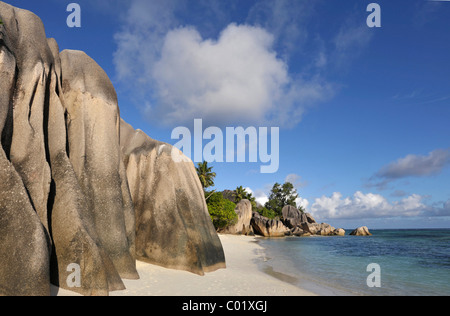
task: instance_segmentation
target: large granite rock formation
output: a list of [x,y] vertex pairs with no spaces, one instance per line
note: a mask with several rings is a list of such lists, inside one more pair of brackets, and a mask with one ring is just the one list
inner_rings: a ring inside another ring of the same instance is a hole
[[44,107],[46,92],[46,79],[50,71],[52,56],[45,37],[44,28],[37,17],[23,10],[18,10],[0,1],[0,16],[3,22],[0,26],[0,128],[1,134],[0,167],[0,294],[35,295],[46,295],[50,293],[49,253],[50,243],[47,215],[47,200],[50,189],[50,169],[46,159],[46,149],[44,143]]
[[185,270],[202,275],[207,272],[225,267],[225,259],[222,247],[209,215],[202,187],[193,164],[188,158],[180,154],[179,150],[169,145],[152,139],[139,130],[135,131],[130,125],[121,121],[121,145],[125,163],[127,176],[136,213],[136,253],[137,259],[166,267]]
[[[41,20],[32,13],[0,2],[0,76],[0,132],[1,136],[0,157],[0,295],[50,295],[50,283],[86,295],[106,295],[111,291],[124,289],[122,278],[137,279],[138,275],[135,266],[135,259],[159,258],[157,263],[168,267],[185,269],[198,273],[225,266],[222,247],[206,211],[206,205],[192,162],[175,163],[170,158],[170,149],[139,132],[139,136],[126,138],[135,132],[124,133],[124,138],[132,141],[122,143],[127,155],[122,155],[120,137],[122,125],[115,91],[105,72],[82,51],[65,51],[61,53],[54,39],[47,40]],[[66,282],[71,275],[74,264],[79,268],[80,288]]]
[[[62,68],[57,45],[53,39],[49,43],[55,58],[55,70],[50,79],[48,119],[47,133],[48,137],[48,149],[52,174],[52,182],[49,207],[50,211],[51,233],[53,242],[52,261],[52,282],[64,288],[73,290],[86,295],[106,295],[110,291],[125,289],[118,272],[119,265],[113,263],[111,253],[104,247],[99,235],[97,226],[108,224],[106,221],[101,223],[95,221],[95,209],[89,204],[87,196],[80,185],[80,181],[68,156],[71,147],[75,143],[67,142],[68,134],[65,118],[69,115],[65,107],[70,103],[66,102],[60,80]],[[67,274],[67,267],[73,263],[79,264],[82,272],[81,277],[81,288],[68,288],[65,278]],[[135,274],[127,277],[136,278],[137,274],[134,268],[134,261],[131,261],[130,268]],[[117,233],[117,237],[125,240],[125,235]],[[72,151],[72,160],[79,154]],[[68,82],[65,89],[69,87]]]
[[129,279],[138,279],[135,264],[135,219],[130,195],[125,177],[119,142],[120,115],[115,90],[105,72],[89,57],[85,53],[77,51],[64,51],[60,54],[63,77],[62,90],[65,100],[65,108],[69,157],[81,188],[86,198],[88,208],[101,245],[109,255],[120,276]]

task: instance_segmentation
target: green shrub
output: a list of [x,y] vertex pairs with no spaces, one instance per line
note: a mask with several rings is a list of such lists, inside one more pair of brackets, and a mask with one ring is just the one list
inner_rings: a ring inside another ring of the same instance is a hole
[[269,197],[269,201],[264,205],[264,207],[274,212],[278,217],[282,217],[282,210],[286,205],[290,205],[296,207],[296,200],[298,196],[297,192],[292,183],[287,182],[282,185],[278,183],[275,184],[272,189]]
[[267,207],[263,207],[261,208],[256,210],[260,215],[270,219],[273,219],[278,216],[277,215],[274,211],[266,208]]
[[222,229],[229,226],[234,225],[237,221],[238,217],[235,211],[236,204],[224,198],[221,192],[216,192],[211,194],[210,192],[206,192],[204,197],[209,197],[207,201],[208,210],[214,225],[216,229]]

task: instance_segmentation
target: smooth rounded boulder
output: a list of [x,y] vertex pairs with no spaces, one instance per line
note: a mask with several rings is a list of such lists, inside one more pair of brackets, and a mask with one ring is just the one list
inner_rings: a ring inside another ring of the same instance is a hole
[[122,120],[120,125],[121,145],[127,177],[136,214],[136,255],[138,260],[169,268],[189,271],[200,275],[226,267],[222,245],[209,215],[202,187],[193,163],[177,149],[168,144],[154,140],[139,130],[135,130],[132,126]]
[[337,236],[345,236],[345,232],[346,233],[344,229],[340,228],[336,229],[335,229],[332,234],[332,235]]
[[60,55],[63,75],[62,88],[65,100],[64,104],[66,120],[69,158],[86,199],[88,207],[92,213],[93,224],[102,247],[111,259],[117,271],[122,278],[129,279],[138,279],[135,262],[135,224],[134,211],[128,202],[131,198],[128,192],[123,190],[126,180],[124,175],[119,142],[120,118],[116,92],[108,77],[98,64],[83,52],[79,51],[65,50]]
[[356,229],[349,234],[352,236],[372,236],[372,235],[369,230],[366,226],[363,226]]
[[[60,79],[62,72],[58,46],[55,40],[49,39],[49,45],[54,55],[55,65],[50,78],[48,121],[49,127],[47,133],[49,139],[47,143],[53,182],[50,195],[50,205],[51,233],[53,244],[51,266],[52,283],[62,288],[74,291],[84,295],[108,295],[110,291],[126,289],[110,258],[103,248],[94,226],[94,217],[92,211],[89,207],[85,196],[80,186],[72,165],[67,154],[65,114],[64,106],[65,100],[62,94],[58,95],[56,91],[62,91]],[[67,268],[74,264],[80,266],[80,287],[70,287],[67,283],[67,278],[71,271]]]

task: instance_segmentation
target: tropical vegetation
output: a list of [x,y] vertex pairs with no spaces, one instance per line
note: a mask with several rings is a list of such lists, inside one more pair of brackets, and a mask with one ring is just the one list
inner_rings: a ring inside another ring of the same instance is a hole
[[297,192],[292,183],[287,182],[282,185],[278,183],[275,183],[270,193],[269,197],[269,201],[264,205],[266,209],[271,211],[277,215],[275,216],[282,217],[282,210],[285,206],[289,205],[297,207],[296,202],[298,196]]
[[252,205],[252,209],[256,210],[257,206],[256,200],[252,193],[247,191],[243,186],[240,186],[236,188],[233,194],[235,203],[238,203],[243,200],[246,199],[250,201]]
[[215,228],[219,230],[228,226],[235,224],[237,220],[236,208],[236,204],[245,199],[251,202],[253,211],[258,213],[265,217],[272,219],[282,217],[282,210],[286,205],[290,205],[296,207],[302,212],[306,212],[305,207],[295,204],[299,196],[293,184],[289,182],[283,184],[275,183],[271,190],[268,201],[263,205],[258,204],[253,194],[242,186],[237,187],[234,191],[225,190],[224,192],[208,191],[205,189],[214,187],[214,180],[217,174],[211,170],[213,169],[206,161],[198,164],[196,168],[198,176],[204,190],[205,197],[209,213],[214,224]]
[[224,198],[221,192],[206,192],[205,195],[209,196],[207,203],[209,213],[212,221],[216,229],[224,228],[235,224],[238,218],[236,212],[235,213],[236,204],[229,200]]
[[197,173],[203,188],[204,189],[215,186],[214,185],[214,178],[216,177],[216,173],[211,171],[213,167],[209,167],[207,162],[205,161],[202,163],[198,163],[198,165],[196,168]]

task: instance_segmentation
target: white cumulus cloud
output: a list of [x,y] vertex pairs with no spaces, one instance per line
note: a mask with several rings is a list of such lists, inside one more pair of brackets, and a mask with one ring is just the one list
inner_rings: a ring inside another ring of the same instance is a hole
[[[146,116],[151,122],[172,127],[178,125],[192,123],[194,118],[202,118],[206,124],[224,126],[248,125],[293,127],[300,122],[306,109],[333,96],[335,87],[316,74],[291,72],[288,62],[284,55],[286,47],[280,43],[280,32],[273,25],[249,24],[256,19],[250,19],[243,24],[231,23],[222,24],[221,32],[205,32],[204,22],[191,27],[183,22],[183,10],[194,10],[177,0],[160,1],[140,0],[133,0],[124,16],[120,30],[115,36],[117,47],[114,56],[117,79],[133,88],[135,100],[140,100]],[[206,12],[204,8],[212,6],[201,2],[195,6]],[[280,8],[289,8],[286,3]]]
[[149,111],[168,124],[174,124],[200,118],[212,123],[222,124],[233,123],[253,123],[272,122],[278,124],[295,124],[300,120],[306,106],[329,95],[329,87],[318,82],[306,82],[294,79],[289,75],[287,63],[278,58],[273,48],[274,37],[263,28],[246,25],[230,24],[220,35],[218,39],[204,39],[195,28],[187,27],[172,30],[166,35],[161,54],[161,59],[154,64],[153,76],[158,101],[150,106]]
[[248,187],[244,189],[249,193],[250,193],[255,197],[255,201],[262,206],[264,206],[269,200],[269,199],[266,193],[263,192],[265,191],[259,190],[254,191],[250,188]]
[[309,204],[310,204],[308,200],[304,198],[298,197],[300,198],[297,198],[295,202],[296,202],[297,207],[302,207],[306,210],[308,211]]
[[279,100],[284,93],[283,89],[290,81],[285,64],[277,58],[275,53],[270,50],[274,38],[262,29],[248,26],[240,26],[232,24],[224,30],[217,41],[208,39],[204,40],[195,28],[182,28],[174,30],[168,33],[163,46],[161,59],[156,63],[153,75],[157,85],[159,100],[160,104],[156,107],[155,111],[167,113],[165,117],[170,123],[182,122],[188,118],[192,119],[197,117],[209,120],[219,120],[231,121],[245,117],[250,117],[257,121],[261,121],[274,103]]
[[368,193],[367,195],[359,191],[351,197],[343,197],[342,193],[337,192],[333,193],[331,197],[324,196],[316,199],[311,208],[311,212],[315,217],[325,219],[352,219],[371,218],[394,217],[407,217],[424,215],[422,213],[430,208],[422,203],[423,197],[419,195],[414,194],[399,201],[390,202],[384,197],[378,194]]

